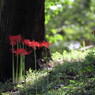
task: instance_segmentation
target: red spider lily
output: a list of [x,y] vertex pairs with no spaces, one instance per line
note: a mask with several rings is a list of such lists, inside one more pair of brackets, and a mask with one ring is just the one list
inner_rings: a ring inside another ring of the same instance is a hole
[[22,39],[21,35],[17,35],[13,36],[9,36],[10,45],[16,45],[17,42],[21,42]]
[[22,42],[22,44],[29,45],[30,41],[29,39],[24,39]]
[[40,46],[43,47],[49,48],[50,43],[43,41],[44,42],[40,42]]
[[12,53],[15,53],[17,55],[22,55],[22,56],[30,54],[32,52],[27,52],[25,49],[21,48],[20,48],[16,50],[12,49]]
[[10,41],[10,43],[9,41],[10,45],[15,46],[17,43],[14,41]]
[[35,41],[31,41],[33,42],[29,42],[28,46],[33,48],[36,49],[36,47],[40,47],[40,43],[39,43]]

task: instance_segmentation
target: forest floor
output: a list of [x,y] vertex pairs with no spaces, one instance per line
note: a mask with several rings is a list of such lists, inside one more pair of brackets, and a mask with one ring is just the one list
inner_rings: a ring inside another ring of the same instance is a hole
[[64,51],[61,55],[59,52],[53,53],[52,54],[52,58],[53,60],[48,63],[50,67],[50,68],[37,71],[32,71],[31,69],[27,72],[26,77],[26,78],[24,77],[25,82],[20,83],[16,85],[13,85],[9,80],[4,83],[0,83],[0,95],[95,95],[95,48],[94,48],[83,51],[79,50],[74,50],[70,52]]

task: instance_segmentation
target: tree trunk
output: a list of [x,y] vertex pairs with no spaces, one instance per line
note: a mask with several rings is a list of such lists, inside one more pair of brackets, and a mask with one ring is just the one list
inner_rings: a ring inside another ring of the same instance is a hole
[[[8,36],[11,35],[16,35],[21,34],[24,38],[32,40],[40,41],[44,41],[45,40],[45,36],[44,21],[44,0],[3,0],[3,5],[0,18],[0,79],[6,79],[11,77],[12,70],[11,68],[12,64],[11,59],[11,54],[9,50],[10,48],[8,40]],[[34,59],[33,54],[31,54],[26,56],[26,70],[27,70],[31,67],[33,70],[34,68]],[[37,62],[40,58],[41,60],[44,56],[43,54],[44,50],[42,49],[36,51],[37,53]],[[38,67],[39,69],[39,65],[37,65]]]

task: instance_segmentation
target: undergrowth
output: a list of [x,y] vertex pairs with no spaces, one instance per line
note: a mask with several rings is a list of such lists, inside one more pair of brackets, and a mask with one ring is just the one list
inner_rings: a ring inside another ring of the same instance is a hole
[[[52,58],[53,60],[48,63],[51,65],[51,69],[50,69],[48,74],[47,71],[47,70],[32,71],[31,69],[27,72],[26,77],[26,82],[22,82],[22,83],[15,85],[10,83],[12,82],[8,81],[4,82],[6,83],[0,83],[0,91],[1,95],[15,95],[14,92],[15,93],[19,93],[17,94],[16,95],[35,95],[35,90],[36,84],[37,82],[38,90],[38,94],[36,95],[91,95],[95,95],[95,48],[87,50],[86,51],[74,50],[70,52],[64,51],[63,54],[61,54],[57,52],[52,54]],[[47,77],[49,77],[49,84],[47,84]],[[37,80],[35,76],[35,75],[37,75]]]

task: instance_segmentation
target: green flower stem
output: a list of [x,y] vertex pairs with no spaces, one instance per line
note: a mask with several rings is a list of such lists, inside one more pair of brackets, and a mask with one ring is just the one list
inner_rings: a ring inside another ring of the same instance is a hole
[[34,49],[34,53],[35,65],[35,70],[37,70],[36,58],[36,52],[34,48],[33,51]]
[[49,75],[48,64],[48,59],[47,52],[47,48],[45,47],[46,56],[46,60],[47,70],[47,85],[49,85]]
[[[12,53],[12,78],[13,84],[15,81],[15,75],[14,62],[14,53]],[[12,50],[14,48],[12,44]]]
[[25,56],[22,56],[23,60],[22,58],[23,64],[22,63],[23,66],[23,74],[25,77]]
[[[35,71],[37,71],[37,67],[36,58],[36,52],[35,48],[33,48],[34,52],[34,56],[35,62]],[[37,81],[36,83],[36,95],[37,95]],[[36,78],[36,82],[37,80],[37,76],[35,74]]]
[[17,58],[16,62],[17,60],[16,65],[16,82],[18,82],[18,56],[17,54]]
[[27,85],[26,80],[26,75],[24,75],[25,83],[25,87],[26,91],[25,89],[25,95],[28,95],[27,88],[27,87],[26,83]]
[[[18,56],[19,58],[18,54],[17,56],[16,59],[17,57],[16,62],[16,82],[18,82],[19,78],[19,74],[18,69],[19,71],[18,64]],[[19,43],[17,41],[17,50],[19,47]]]
[[[21,56],[23,57],[23,73],[25,77],[25,56]],[[23,49],[27,49],[26,48],[23,43]]]
[[[25,68],[25,56],[21,56],[23,57],[23,71],[24,77],[25,87],[26,91],[25,89],[25,95],[28,95],[27,88],[26,76],[25,73],[26,75]],[[23,49],[27,50],[26,49],[26,47],[23,43]]]
[[19,82],[21,80],[23,68],[22,56],[20,54],[20,61],[19,72]]

